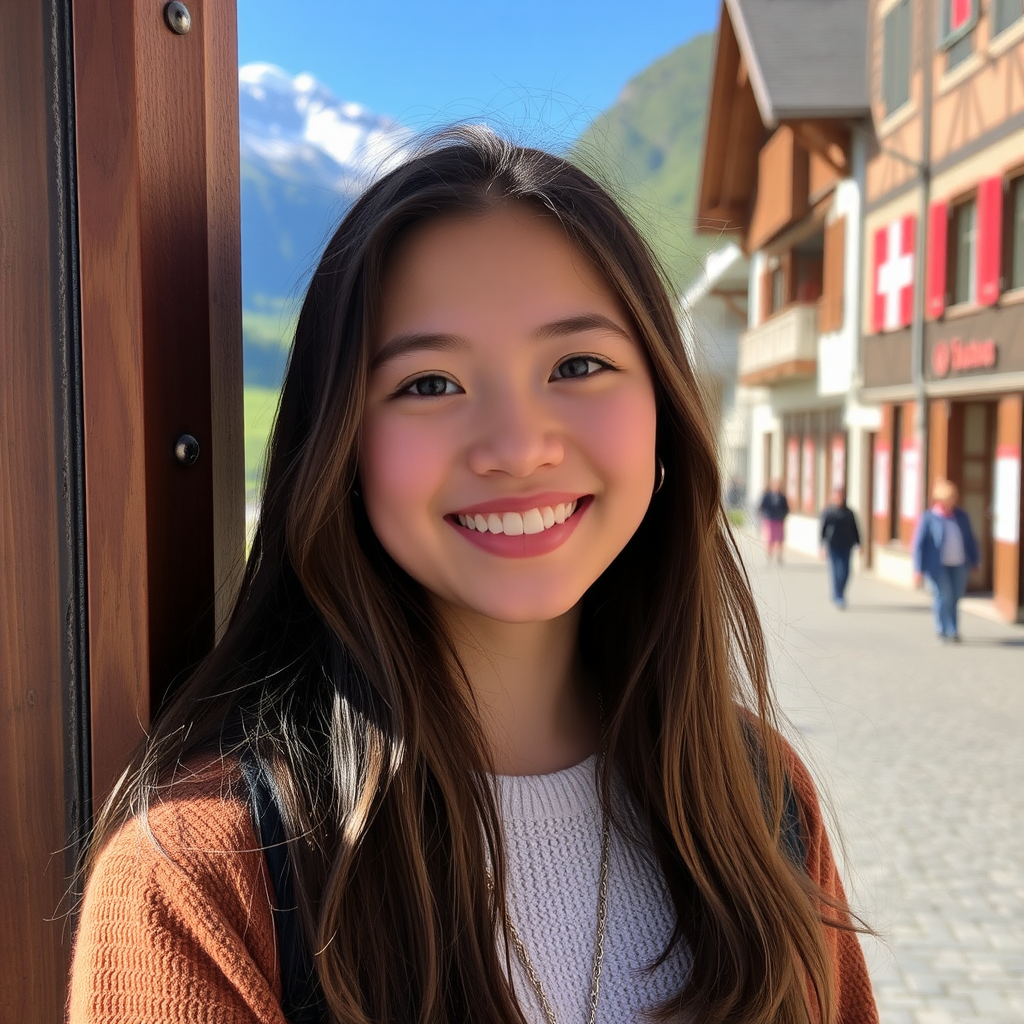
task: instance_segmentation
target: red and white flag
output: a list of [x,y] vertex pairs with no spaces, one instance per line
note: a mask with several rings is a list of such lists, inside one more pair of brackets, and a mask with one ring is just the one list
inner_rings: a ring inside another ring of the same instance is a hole
[[874,242],[874,288],[873,325],[875,332],[896,329],[910,325],[913,315],[915,220],[914,215],[908,215],[876,231]]

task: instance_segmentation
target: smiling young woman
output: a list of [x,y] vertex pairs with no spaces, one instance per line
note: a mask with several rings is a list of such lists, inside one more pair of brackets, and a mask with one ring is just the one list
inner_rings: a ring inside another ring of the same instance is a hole
[[[468,127],[441,137],[362,195],[329,243],[302,308],[272,444],[261,518],[239,602],[223,640],[166,708],[98,823],[72,977],[71,1020],[467,1022],[690,1020],[755,1024],[865,1024],[876,1019],[867,976],[808,775],[776,731],[759,619],[722,508],[712,432],[654,259],[623,213],[595,182],[563,160]],[[281,823],[281,847],[267,841],[267,814]]]

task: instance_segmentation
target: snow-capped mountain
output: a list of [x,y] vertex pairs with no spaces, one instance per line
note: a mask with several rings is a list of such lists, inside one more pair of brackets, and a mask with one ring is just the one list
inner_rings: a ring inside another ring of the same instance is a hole
[[303,73],[293,77],[272,64],[254,63],[239,68],[241,159],[262,163],[284,179],[318,185],[344,195],[359,191],[373,177],[401,160],[411,133],[388,118],[373,114],[357,103],[340,101],[310,74]]
[[325,243],[354,198],[372,179],[404,158],[411,140],[410,130],[355,103],[340,101],[310,74],[291,75],[274,65],[258,63],[239,68],[243,309],[246,382],[277,385],[283,370],[291,316]]

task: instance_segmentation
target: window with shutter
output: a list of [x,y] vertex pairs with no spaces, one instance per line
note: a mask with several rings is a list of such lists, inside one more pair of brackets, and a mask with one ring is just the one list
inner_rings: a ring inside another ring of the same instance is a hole
[[911,21],[910,0],[901,0],[885,16],[883,23],[881,92],[886,116],[903,106],[909,99],[910,71],[910,39]]
[[950,263],[949,274],[952,280],[952,302],[956,304],[977,302],[977,201],[972,198],[953,207],[950,219],[951,225],[951,236],[949,250]]
[[947,53],[946,69],[948,73],[973,53],[973,31],[978,19],[978,0],[942,0],[939,49]]
[[977,238],[976,299],[982,305],[991,305],[997,302],[1001,289],[1002,216],[1003,180],[1000,175],[979,182],[977,201]]

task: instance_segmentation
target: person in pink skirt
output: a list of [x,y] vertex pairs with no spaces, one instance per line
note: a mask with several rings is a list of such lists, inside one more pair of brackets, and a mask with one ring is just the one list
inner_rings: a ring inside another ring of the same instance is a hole
[[784,522],[790,511],[787,499],[782,489],[781,481],[773,478],[764,493],[758,509],[762,524],[762,533],[769,560],[781,561],[784,536]]

